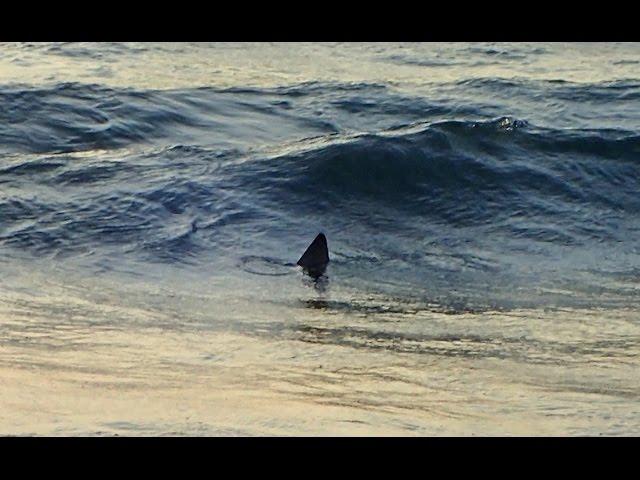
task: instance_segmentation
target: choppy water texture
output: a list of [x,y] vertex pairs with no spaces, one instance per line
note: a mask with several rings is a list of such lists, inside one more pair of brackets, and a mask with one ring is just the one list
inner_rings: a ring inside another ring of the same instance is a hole
[[[640,429],[640,44],[55,44],[0,44],[0,405],[0,435],[637,435]],[[294,263],[320,230],[327,234],[331,259],[325,278],[314,283]]]

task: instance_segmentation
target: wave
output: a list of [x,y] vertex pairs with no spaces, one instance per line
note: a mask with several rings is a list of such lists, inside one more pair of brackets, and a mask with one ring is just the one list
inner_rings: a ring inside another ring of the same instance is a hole
[[444,122],[429,124],[417,132],[394,131],[376,135],[360,135],[346,141],[338,141],[295,154],[281,156],[255,166],[261,170],[260,181],[270,181],[268,192],[278,199],[296,198],[296,206],[312,209],[327,204],[343,212],[362,208],[393,207],[405,216],[416,216],[459,225],[495,224],[513,217],[551,219],[556,222],[588,209],[631,213],[640,206],[634,192],[638,187],[640,136],[624,131],[557,131],[532,127],[524,120],[501,118],[490,122]]
[[[621,240],[618,220],[634,215],[640,207],[637,192],[640,188],[640,136],[624,131],[569,131],[542,129],[519,119],[506,117],[487,122],[439,122],[413,125],[376,134],[335,135],[289,145],[287,153],[264,156],[257,150],[250,153],[175,146],[129,157],[126,162],[114,158],[80,162],[72,156],[58,155],[8,165],[0,170],[3,182],[10,184],[21,179],[36,179],[45,199],[24,192],[18,197],[0,199],[0,210],[5,229],[0,238],[6,244],[41,252],[82,245],[126,244],[167,253],[169,257],[189,256],[208,245],[197,241],[203,234],[210,239],[229,229],[265,224],[277,218],[282,226],[305,216],[331,218],[334,224],[364,224],[388,231],[416,229],[420,222],[459,228],[475,227],[494,234],[569,245],[590,241]],[[56,193],[61,187],[68,196]]]
[[520,78],[481,77],[458,80],[453,84],[458,88],[497,94],[517,94],[523,97],[540,101],[550,99],[577,102],[587,102],[601,104],[605,102],[622,102],[637,99],[640,94],[640,82],[636,79],[621,79],[612,81],[592,83],[584,82],[572,82],[564,80],[535,80]]
[[[501,107],[450,101],[441,97],[411,96],[376,82],[311,82],[268,88],[248,87],[145,90],[66,82],[42,87],[18,85],[0,87],[0,99],[5,107],[0,113],[0,147],[4,160],[0,168],[0,181],[9,193],[0,198],[1,244],[42,254],[116,248],[166,261],[189,261],[193,256],[234,244],[240,236],[299,231],[306,218],[340,228],[404,234],[418,238],[438,228],[470,228],[478,235],[492,235],[562,245],[628,240],[629,228],[621,228],[638,210],[640,136],[633,128],[605,126],[598,128],[552,128],[525,117],[503,116],[487,119],[487,115]],[[468,95],[518,92],[535,104],[539,95],[563,95],[578,102],[587,97],[599,102],[607,96],[622,109],[640,90],[638,81],[624,80],[599,85],[483,78],[455,82],[448,86]]]
[[131,90],[116,90],[100,86],[71,83],[42,88],[20,87],[0,89],[0,101],[6,106],[0,114],[0,122],[11,127],[0,128],[0,144],[3,151],[27,153],[54,153],[117,148],[137,142],[142,142],[161,134],[173,125],[178,125],[190,120],[178,110],[163,106],[164,102],[158,101],[153,92],[143,92]]
[[222,145],[238,147],[262,143],[276,143],[302,136],[335,133],[340,130],[329,117],[310,112],[314,105],[292,109],[290,102],[302,95],[312,95],[317,88],[324,88],[328,91],[360,91],[360,85],[323,86],[305,85],[281,89],[256,90],[254,95],[247,89],[200,88],[179,90],[138,90],[131,88],[111,88],[94,84],[60,83],[42,87],[16,85],[0,87],[0,100],[4,107],[0,113],[0,151],[7,154],[20,153],[47,154],[113,150],[138,144],[167,146],[171,144]]
[[[408,95],[381,83],[369,82],[311,82],[268,88],[246,87],[161,90],[142,90],[130,88],[113,88],[95,84],[61,83],[45,86],[12,85],[0,87],[0,100],[3,106],[0,116],[0,151],[7,154],[20,153],[46,154],[112,150],[139,145],[167,146],[175,144],[245,148],[263,144],[276,145],[311,136],[366,132],[375,133],[417,122],[466,121],[473,119],[485,122],[517,98],[522,106],[529,108],[538,124],[544,125],[549,117],[562,115],[562,122],[582,126],[584,118],[590,118],[590,112],[574,111],[577,104],[607,104],[607,127],[621,128],[629,122],[612,125],[628,110],[630,101],[640,98],[640,83],[629,80],[592,84],[514,79],[482,78],[462,80],[443,86],[431,85],[433,95]],[[447,98],[453,94],[457,101]]]

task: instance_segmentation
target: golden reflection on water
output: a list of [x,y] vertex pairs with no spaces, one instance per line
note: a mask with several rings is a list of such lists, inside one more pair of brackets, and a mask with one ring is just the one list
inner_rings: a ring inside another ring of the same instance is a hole
[[[181,295],[165,296],[163,307],[126,305],[137,296],[110,298],[107,289],[100,299],[81,298],[83,291],[49,285],[48,292],[4,294],[0,310],[0,344],[4,358],[0,370],[0,434],[75,435],[522,435],[623,434],[635,425],[629,405],[640,399],[636,377],[638,363],[637,326],[626,311],[525,311],[446,314],[435,312],[384,308],[382,303],[334,299],[330,292],[324,297],[304,286],[297,305],[233,302],[227,289],[224,308],[230,317],[257,322],[243,331],[226,328],[206,328],[192,321],[196,311],[216,312],[204,306],[169,308]],[[617,428],[605,418],[618,418]],[[606,332],[599,328],[606,321]]]
[[[607,81],[613,73],[621,77],[633,78],[633,69],[638,59],[638,49],[634,44],[578,43],[563,44],[559,55],[557,45],[549,47],[543,43],[525,44],[478,44],[460,43],[384,44],[350,43],[344,44],[314,43],[124,43],[120,45],[93,43],[75,43],[67,45],[5,43],[0,45],[0,83],[46,84],[59,81],[104,84],[113,87],[154,89],[249,86],[270,88],[288,84],[323,81],[390,83],[401,88],[414,88],[425,84],[425,73],[428,72],[428,83],[448,82],[474,78],[513,78],[525,76],[532,79],[583,82]],[[518,48],[546,51],[544,55],[518,56]],[[433,64],[411,64],[411,57],[433,57]],[[611,68],[605,68],[599,63],[603,56],[612,60]],[[407,63],[393,59],[394,55],[406,59]],[[486,55],[486,51],[498,51],[493,55]]]

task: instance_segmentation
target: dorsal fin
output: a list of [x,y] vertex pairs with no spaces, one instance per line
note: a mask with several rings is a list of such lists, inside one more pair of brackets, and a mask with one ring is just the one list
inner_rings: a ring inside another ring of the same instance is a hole
[[328,249],[326,237],[323,233],[319,233],[297,262],[297,265],[301,266],[309,275],[316,277],[321,276],[324,272],[329,261]]

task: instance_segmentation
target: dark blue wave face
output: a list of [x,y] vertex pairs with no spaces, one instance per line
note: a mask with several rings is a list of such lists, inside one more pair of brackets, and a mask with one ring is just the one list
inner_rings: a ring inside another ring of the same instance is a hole
[[[583,295],[593,294],[592,286],[602,289],[604,270],[625,274],[635,271],[629,261],[637,252],[639,165],[635,153],[640,146],[640,137],[623,132],[566,132],[532,127],[523,121],[505,118],[489,122],[439,122],[423,126],[417,131],[396,131],[331,142],[305,151],[256,162],[254,173],[244,164],[233,173],[257,193],[260,205],[268,205],[272,212],[283,212],[276,225],[292,224],[290,217],[307,219],[330,230],[335,244],[344,245],[344,252],[338,251],[338,264],[351,274],[368,278],[375,275],[411,284],[422,291],[456,291],[465,296],[487,295],[486,288],[500,287],[508,297],[513,287],[524,289],[521,298],[538,291],[584,288]],[[251,178],[260,180],[250,185]]]
[[[582,304],[637,303],[640,159],[639,113],[634,103],[640,95],[640,83],[633,79],[587,83],[485,77],[423,83],[413,92],[382,82],[313,81],[273,87],[191,88],[163,90],[110,87],[95,84],[61,83],[44,86],[13,85],[0,87],[0,152],[3,158],[0,168],[0,243],[6,253],[69,260],[90,255],[98,268],[132,264],[210,265],[213,271],[223,258],[279,258],[283,264],[293,263],[320,230],[328,236],[331,259],[329,273],[332,283],[452,305],[504,308],[534,304]],[[451,57],[423,58],[407,52],[378,58],[380,62],[415,68],[448,68],[456,63]],[[473,51],[478,66],[547,56],[546,48],[517,51]],[[84,50],[53,45],[53,54],[84,58]]]

